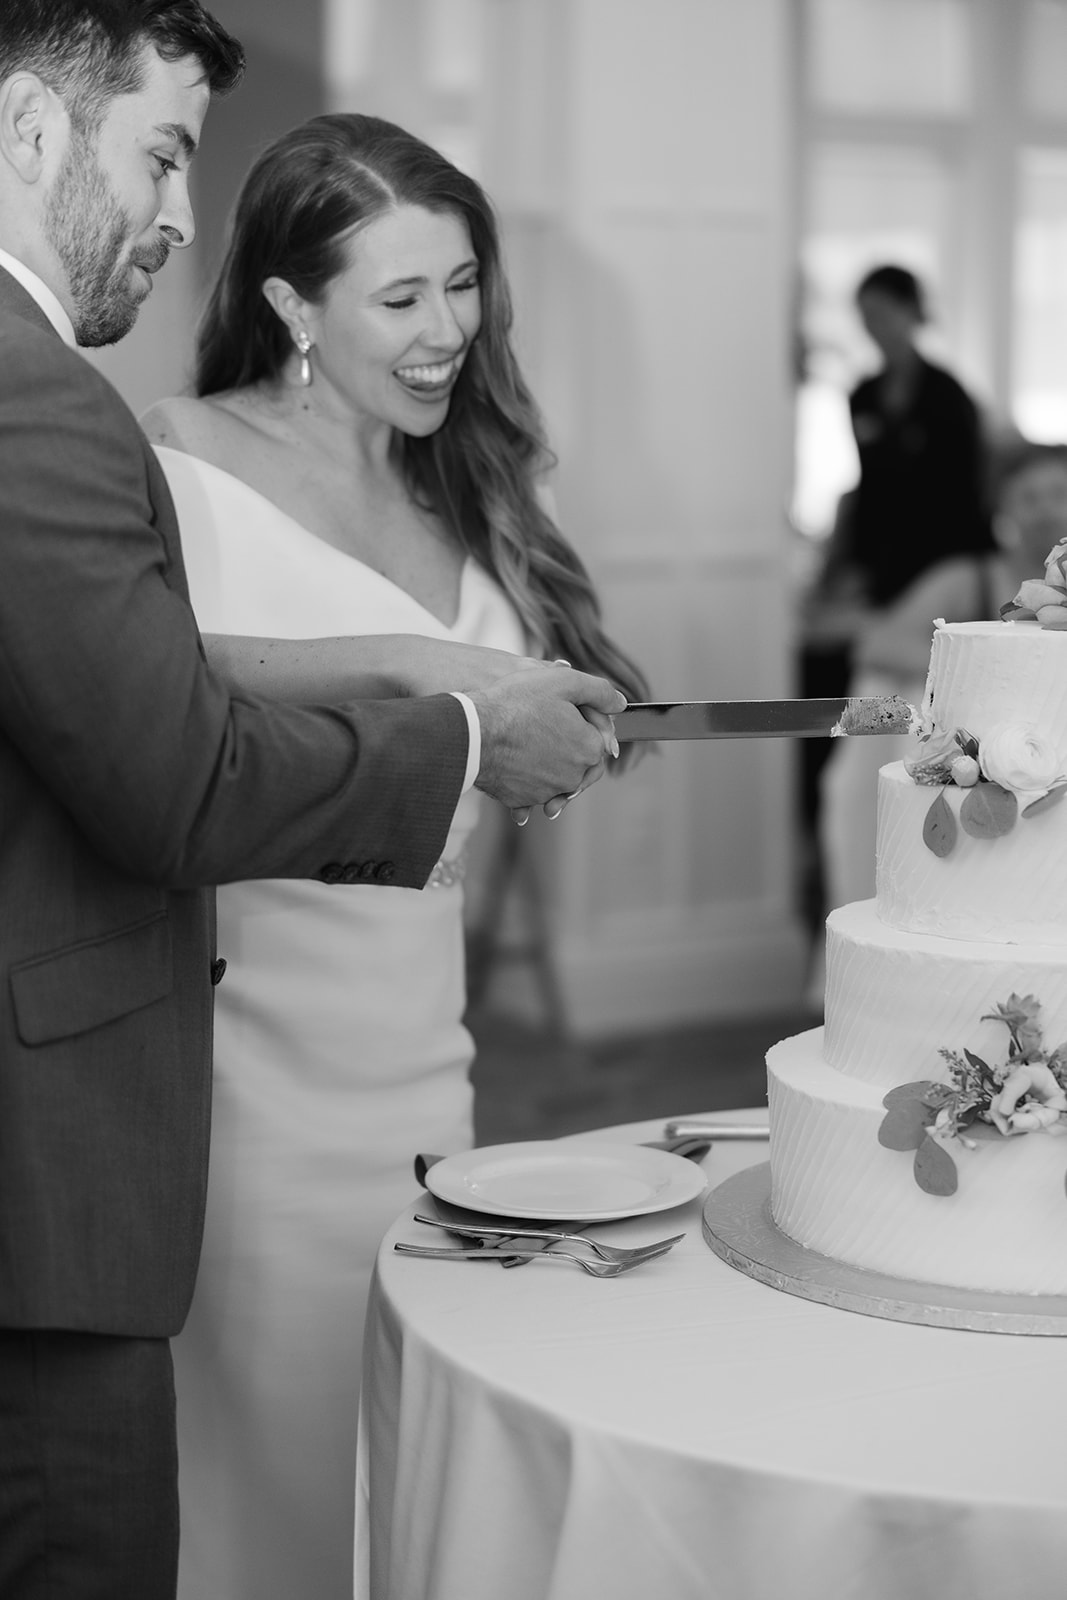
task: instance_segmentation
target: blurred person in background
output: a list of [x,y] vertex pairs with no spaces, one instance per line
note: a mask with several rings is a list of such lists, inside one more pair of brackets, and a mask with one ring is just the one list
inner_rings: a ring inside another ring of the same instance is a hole
[[[193,607],[207,634],[248,635],[243,654],[259,660],[258,635],[406,634],[544,655],[605,675],[630,698],[647,698],[642,677],[603,632],[589,575],[556,526],[543,482],[552,460],[510,340],[511,313],[495,214],[480,186],[421,140],[376,117],[330,114],[280,137],[252,167],[237,203],[229,247],[199,333],[195,396],[162,403],[145,418],[178,507]],[[217,1002],[212,1147],[205,1239],[192,1312],[175,1354],[181,1425],[182,1557],[180,1593],[187,1600],[347,1600],[351,1597],[356,1424],[362,1326],[373,1258],[383,1230],[414,1193],[415,1152],[452,1153],[472,1145],[471,1039],[464,1026],[463,873],[479,798],[470,793],[461,805],[427,892],[382,894],[356,876],[337,886],[283,883],[233,884],[218,893],[219,941],[230,966]]]
[[[868,693],[870,659],[861,649],[868,631],[883,621],[895,632],[893,609],[921,575],[948,558],[960,557],[979,564],[996,550],[989,510],[989,455],[977,406],[956,378],[921,354],[916,341],[927,320],[924,290],[914,274],[900,265],[882,265],[865,274],[856,291],[856,307],[865,329],[882,356],[881,369],[857,385],[850,397],[850,415],[861,468],[856,486],[842,496],[819,574],[801,605],[800,624],[803,658],[820,666],[820,693]],[[863,896],[852,891],[874,871],[854,872],[830,838],[840,824],[825,817],[825,791],[842,782],[841,764],[853,770],[849,802],[864,810],[873,800],[877,767],[893,757],[884,752],[885,739],[853,742],[879,745],[884,753],[854,751],[844,756],[839,742],[826,743],[820,762],[810,753],[804,768],[809,790],[808,824],[814,826],[822,904],[815,919],[819,928],[828,909]],[[810,998],[821,1005],[821,965],[816,962]],[[828,669],[841,675],[833,686],[825,679]],[[868,820],[873,840],[873,809]]]
[[990,554],[994,548],[989,510],[989,461],[978,408],[954,376],[924,358],[915,342],[927,319],[924,293],[914,274],[899,266],[881,266],[866,274],[856,290],[856,303],[864,328],[882,355],[882,369],[859,384],[850,396],[850,411],[861,471],[831,559],[830,580],[844,584],[850,595],[876,610],[891,604],[921,572],[948,556]]
[[[999,618],[1001,607],[1012,600],[1024,579],[1043,576],[1048,551],[1067,534],[1067,445],[1022,443],[1006,451],[996,479],[994,527],[997,549],[992,555],[956,556],[937,563],[917,578],[889,605],[865,618],[854,634],[854,694],[898,694],[917,707],[923,696],[935,618],[951,622]],[[914,736],[896,735],[837,740],[824,770],[820,824],[830,908],[874,896],[875,889],[877,774],[881,766],[915,752]],[[822,963],[816,962],[812,976],[810,1003],[821,1004]]]

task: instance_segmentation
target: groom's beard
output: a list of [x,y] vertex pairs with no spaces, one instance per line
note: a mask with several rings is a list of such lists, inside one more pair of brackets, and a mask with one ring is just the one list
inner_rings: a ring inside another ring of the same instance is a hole
[[130,221],[117,200],[107,178],[85,140],[75,136],[49,197],[45,215],[46,234],[66,271],[74,308],[74,326],[77,343],[85,348],[113,344],[131,330],[148,289],[134,272],[135,264],[151,272],[159,270],[169,257],[169,245],[161,237],[126,254],[132,231]]

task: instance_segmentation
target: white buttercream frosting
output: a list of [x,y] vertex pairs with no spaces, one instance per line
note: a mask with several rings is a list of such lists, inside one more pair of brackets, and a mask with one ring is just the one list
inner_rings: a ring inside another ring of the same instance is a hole
[[1044,1038],[1051,1049],[1067,1041],[1067,955],[1062,946],[1030,944],[1007,947],[994,941],[964,941],[904,932],[887,926],[877,916],[873,900],[834,910],[828,920],[824,1060],[839,1073],[876,1085],[883,1094],[901,1082],[945,1077],[938,1048],[969,1049],[990,1061],[1003,1059],[1009,1038],[1001,1022],[981,1020],[994,1004],[1014,994],[1041,996]]
[[994,839],[974,838],[960,825],[951,854],[939,858],[923,842],[923,823],[930,808],[940,795],[957,821],[968,789],[915,784],[900,761],[883,767],[879,774],[876,870],[876,900],[879,919],[898,930],[962,940],[1067,945],[1067,802],[1029,816],[1020,814],[1011,831]]

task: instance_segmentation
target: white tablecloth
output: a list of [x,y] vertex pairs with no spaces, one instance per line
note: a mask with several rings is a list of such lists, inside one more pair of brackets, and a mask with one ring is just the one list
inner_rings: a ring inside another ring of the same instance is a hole
[[[1067,1341],[900,1324],[836,1310],[761,1286],[718,1260],[702,1240],[700,1200],[673,1211],[607,1226],[601,1235],[624,1244],[688,1230],[686,1239],[664,1258],[617,1280],[597,1281],[570,1267],[535,1264],[516,1270],[399,1257],[391,1249],[396,1238],[426,1240],[430,1232],[403,1215],[382,1242],[367,1326],[357,1499],[356,1600],[851,1600],[1063,1600],[1067,1595]],[[763,1144],[717,1145],[705,1162],[710,1187],[767,1152]],[[661,1122],[603,1130],[603,1137],[656,1138]]]

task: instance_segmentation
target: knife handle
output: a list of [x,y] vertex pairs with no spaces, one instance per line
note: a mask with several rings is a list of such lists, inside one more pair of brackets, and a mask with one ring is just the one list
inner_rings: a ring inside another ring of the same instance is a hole
[[765,1141],[769,1139],[769,1127],[764,1124],[742,1124],[693,1119],[671,1121],[666,1124],[664,1132],[666,1138],[703,1137],[712,1142],[749,1141]]

